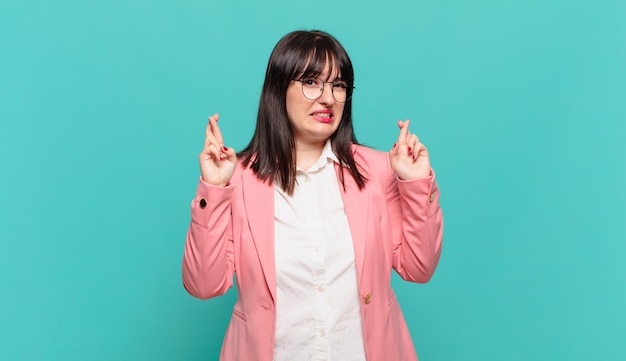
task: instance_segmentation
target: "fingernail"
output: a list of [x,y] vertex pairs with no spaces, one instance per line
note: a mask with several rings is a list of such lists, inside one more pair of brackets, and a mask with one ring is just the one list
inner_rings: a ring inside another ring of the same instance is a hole
[[415,160],[417,157],[417,155],[415,154],[412,155],[412,160]]
[[393,148],[396,148],[397,144],[397,143],[398,142],[394,143]]
[[408,147],[408,152],[412,152],[413,148],[412,147]]
[[222,146],[222,148],[223,152],[227,152],[228,150],[229,149],[225,146]]

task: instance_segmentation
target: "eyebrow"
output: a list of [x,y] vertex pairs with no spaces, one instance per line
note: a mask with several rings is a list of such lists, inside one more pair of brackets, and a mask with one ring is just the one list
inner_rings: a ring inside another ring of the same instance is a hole
[[[308,73],[305,71],[304,73],[300,75],[297,79],[308,79],[317,78],[322,79],[321,77],[322,73],[310,72],[310,75],[306,76],[305,74]],[[340,75],[332,80],[328,80],[331,78],[326,78],[326,82],[343,82],[347,83],[346,79],[345,81]]]

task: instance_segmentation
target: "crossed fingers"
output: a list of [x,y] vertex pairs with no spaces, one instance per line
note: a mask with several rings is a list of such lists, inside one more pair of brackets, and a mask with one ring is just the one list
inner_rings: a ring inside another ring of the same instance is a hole
[[228,150],[224,145],[222,134],[220,129],[218,125],[219,115],[217,113],[209,117],[209,122],[206,128],[206,134],[204,148],[203,154],[204,153],[211,156],[214,160],[218,161],[224,159]]
[[416,134],[409,133],[409,128],[410,120],[403,121],[399,120],[398,123],[398,127],[400,128],[400,132],[396,143],[393,148],[397,148],[396,154],[400,156],[408,156],[414,161],[416,160],[419,154],[423,147],[418,138]]

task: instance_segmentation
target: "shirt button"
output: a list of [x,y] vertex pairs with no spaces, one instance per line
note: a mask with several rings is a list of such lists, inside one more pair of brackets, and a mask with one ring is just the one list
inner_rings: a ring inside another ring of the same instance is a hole
[[429,199],[430,202],[433,202],[435,198],[435,193],[431,193]]
[[364,302],[365,304],[369,304],[371,301],[371,295],[368,293],[364,298]]
[[207,203],[205,199],[201,199],[199,202],[199,205],[201,209],[204,209],[206,207]]
[[317,289],[316,287],[317,291],[321,293],[325,291],[324,287],[317,287]]
[[323,337],[325,336],[325,331],[326,330],[322,329],[320,331],[320,336]]

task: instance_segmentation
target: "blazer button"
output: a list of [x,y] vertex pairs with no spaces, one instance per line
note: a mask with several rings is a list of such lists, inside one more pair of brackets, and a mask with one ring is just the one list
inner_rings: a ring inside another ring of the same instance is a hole
[[434,192],[430,194],[429,201],[432,202],[433,202],[435,198],[435,194]]
[[365,304],[369,304],[371,301],[371,295],[368,293],[364,298],[364,302]]
[[203,209],[205,208],[207,203],[205,199],[201,199],[199,202],[200,208]]

